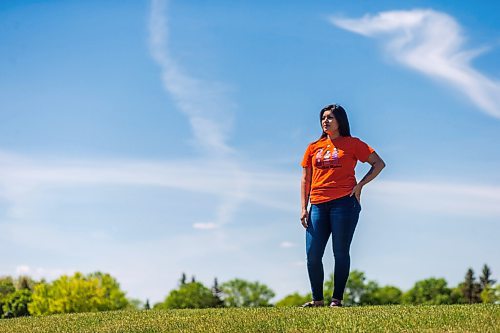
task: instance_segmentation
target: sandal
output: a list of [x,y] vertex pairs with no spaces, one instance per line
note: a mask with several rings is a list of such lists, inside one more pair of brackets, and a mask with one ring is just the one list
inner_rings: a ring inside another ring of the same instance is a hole
[[324,304],[322,301],[321,303],[313,301],[311,301],[306,303],[301,306],[302,308],[315,307],[323,307],[324,305]]
[[337,307],[342,307],[342,304],[340,300],[333,299],[329,306],[330,308]]

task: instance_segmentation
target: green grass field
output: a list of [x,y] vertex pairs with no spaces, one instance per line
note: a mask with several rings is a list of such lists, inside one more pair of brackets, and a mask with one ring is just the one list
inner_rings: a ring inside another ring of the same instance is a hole
[[333,309],[325,308],[304,309],[298,308],[214,309],[192,310],[146,311],[131,312],[123,311],[59,315],[10,319],[0,320],[0,333],[41,332],[87,332],[91,333],[108,332],[254,332],[500,332],[500,305],[479,305],[423,306],[381,306],[338,308]]

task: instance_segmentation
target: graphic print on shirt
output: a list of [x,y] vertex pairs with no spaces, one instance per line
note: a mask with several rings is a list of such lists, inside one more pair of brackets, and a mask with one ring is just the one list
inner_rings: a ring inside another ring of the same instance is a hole
[[324,153],[324,149],[319,149],[315,156],[315,163],[314,163],[317,168],[323,169],[338,168],[342,166],[340,162],[340,158],[344,155],[344,151],[338,149],[334,146],[333,150],[327,150]]

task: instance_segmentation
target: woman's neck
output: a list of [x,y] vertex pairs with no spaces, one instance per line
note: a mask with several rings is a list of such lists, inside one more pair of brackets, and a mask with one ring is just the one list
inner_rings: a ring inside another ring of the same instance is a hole
[[331,141],[332,139],[332,141],[341,137],[338,131],[337,131],[333,133],[328,133],[328,136]]

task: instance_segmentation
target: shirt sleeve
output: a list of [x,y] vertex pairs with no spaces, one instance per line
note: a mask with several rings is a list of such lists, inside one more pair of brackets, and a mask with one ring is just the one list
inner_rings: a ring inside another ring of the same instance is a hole
[[375,150],[367,144],[359,139],[356,140],[355,149],[355,153],[354,151],[355,156],[359,161],[363,162],[367,162],[368,158],[371,153],[375,152]]
[[307,148],[304,154],[303,159],[301,164],[303,168],[311,167],[312,163],[311,154],[311,143]]

